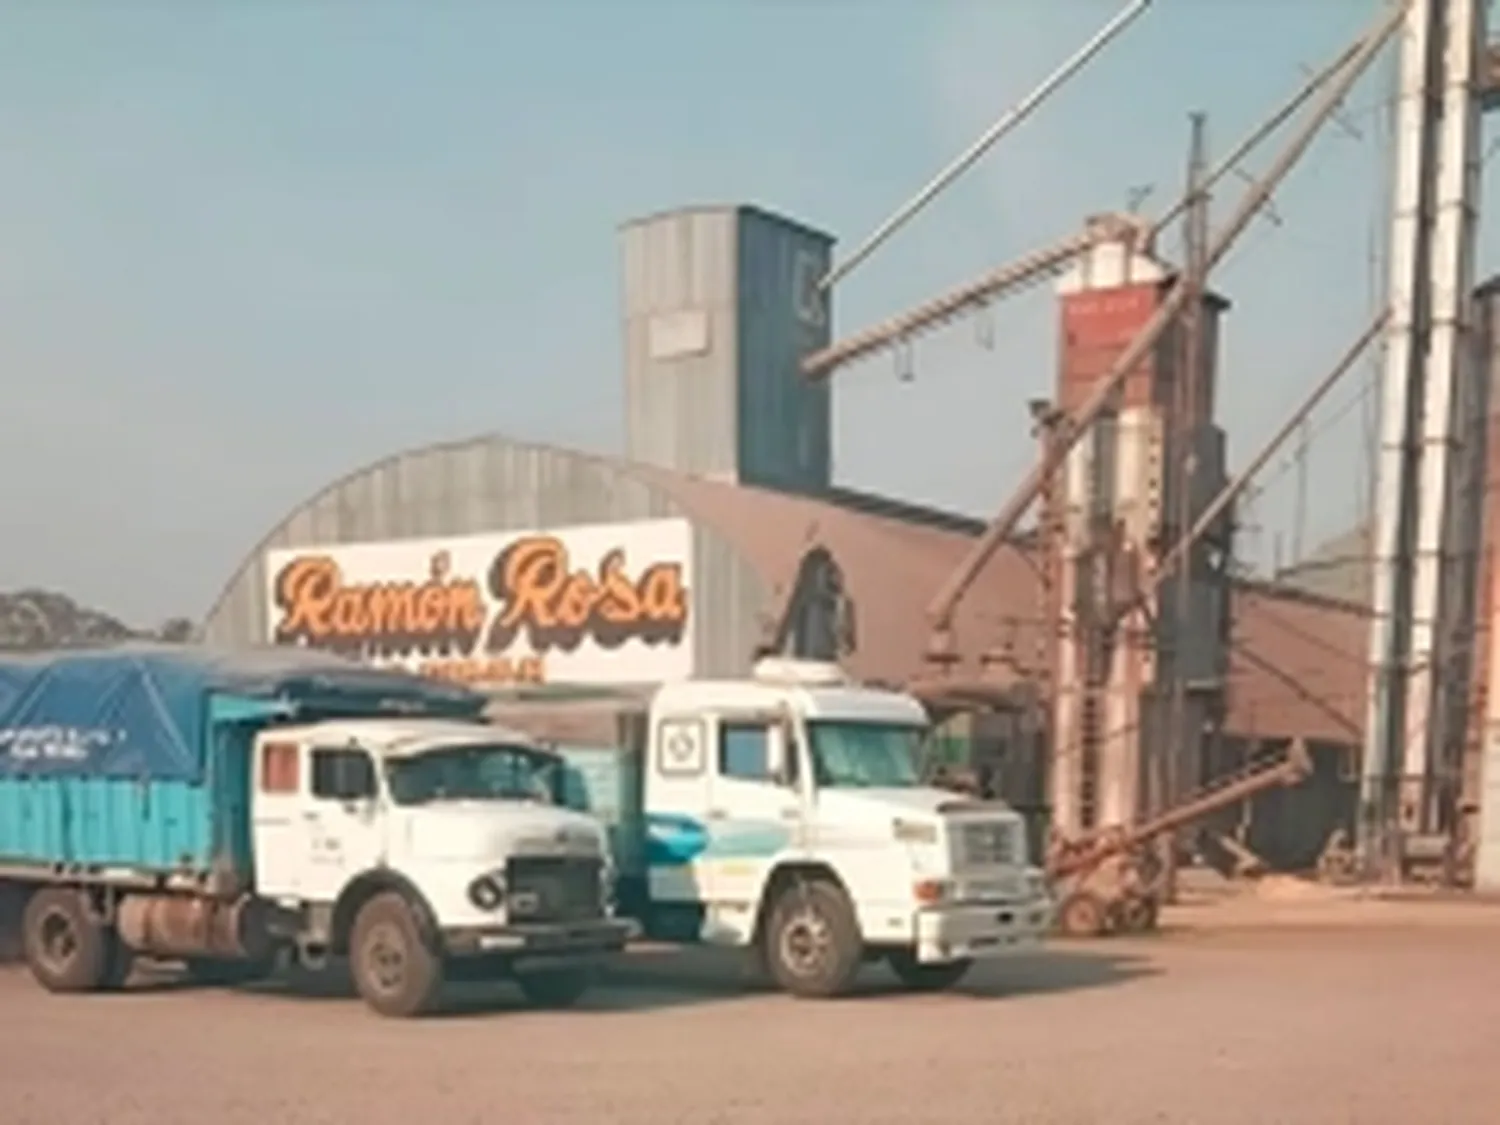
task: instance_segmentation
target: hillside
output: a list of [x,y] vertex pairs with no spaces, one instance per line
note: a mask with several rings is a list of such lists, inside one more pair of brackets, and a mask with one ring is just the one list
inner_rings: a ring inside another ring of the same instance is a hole
[[193,625],[185,619],[174,619],[155,630],[134,629],[105,612],[80,605],[65,594],[39,589],[0,593],[0,651],[29,651],[57,648],[72,648],[111,644],[126,640],[150,638],[181,641],[192,638]]

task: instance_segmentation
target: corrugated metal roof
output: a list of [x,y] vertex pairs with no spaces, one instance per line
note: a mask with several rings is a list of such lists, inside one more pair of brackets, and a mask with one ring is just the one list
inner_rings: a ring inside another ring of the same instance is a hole
[[813,225],[790,218],[778,211],[760,205],[737,203],[710,203],[706,202],[664,209],[633,217],[619,223],[617,229],[622,231],[635,227],[652,224],[665,219],[688,215],[749,215],[768,220],[787,228],[802,232],[831,246],[837,242],[837,237]]
[[[301,527],[328,503],[364,495],[403,465],[449,457],[456,470],[438,474],[446,483],[442,496],[427,496],[419,489],[380,506],[401,508],[401,517],[378,529],[394,537],[478,530],[486,516],[545,517],[549,527],[565,523],[561,507],[538,512],[519,492],[540,487],[540,479],[509,480],[513,467],[538,463],[560,479],[589,478],[588,496],[627,489],[665,498],[738,551],[771,593],[764,610],[772,613],[787,596],[804,554],[819,545],[835,556],[855,608],[857,645],[847,664],[861,678],[898,683],[925,673],[921,656],[928,640],[925,605],[973,545],[975,523],[901,519],[901,506],[873,510],[836,492],[841,503],[688,476],[669,470],[492,436],[399,455],[345,478],[294,511],[243,563],[210,617],[248,614],[262,584],[259,567],[264,547],[284,541],[332,540],[375,531],[366,513],[344,529],[309,527],[289,538],[288,527]],[[1366,618],[1358,606],[1265,586],[1243,586],[1233,596],[1238,646],[1232,664],[1229,728],[1236,733],[1358,742],[1364,714]],[[976,674],[981,653],[1007,647],[1022,668],[1036,670],[1044,638],[1039,577],[1023,545],[997,551],[957,609],[955,637],[966,676]],[[412,507],[442,514],[456,500],[447,493],[477,489],[484,495],[437,523],[406,513]],[[603,518],[599,503],[572,498],[568,506],[581,521],[585,510]],[[483,466],[482,480],[456,477],[457,466]],[[660,503],[642,499],[639,511],[659,512]],[[240,622],[247,636],[260,628]]]
[[[973,544],[970,534],[900,521],[811,499],[683,477],[664,470],[638,469],[705,523],[742,548],[781,597],[804,551],[822,544],[838,559],[856,608],[859,646],[849,662],[852,671],[863,678],[902,681],[923,673],[921,655],[929,636],[923,613],[928,600]],[[1262,584],[1241,584],[1234,591],[1235,646],[1232,652],[1228,727],[1233,733],[1270,738],[1299,735],[1315,740],[1359,744],[1364,721],[1367,614],[1360,606]],[[956,626],[960,654],[972,672],[986,649],[1009,644],[1021,666],[1034,669],[1042,633],[1040,576],[1021,548],[999,550],[959,607]]]
[[1373,545],[1370,524],[1363,523],[1321,543],[1309,556],[1276,574],[1276,584],[1293,588],[1315,595],[1367,605],[1371,599],[1373,567],[1372,562]]
[[[921,654],[928,642],[925,605],[973,544],[972,536],[843,507],[816,499],[683,476],[667,470],[638,466],[632,470],[672,496],[694,518],[737,545],[766,580],[776,604],[786,597],[803,555],[815,546],[825,546],[838,562],[855,609],[858,646],[847,662],[852,673],[864,679],[900,682],[923,673]],[[991,559],[960,606],[956,626],[960,656],[973,672],[986,649],[1009,645],[1022,665],[1034,665],[1042,635],[1039,577],[1030,560],[1015,548],[1004,548]]]
[[1362,742],[1366,708],[1368,611],[1359,605],[1269,585],[1241,583],[1234,592],[1234,647],[1231,653],[1230,728],[1238,735],[1272,737],[1299,735],[1315,740],[1358,745]]

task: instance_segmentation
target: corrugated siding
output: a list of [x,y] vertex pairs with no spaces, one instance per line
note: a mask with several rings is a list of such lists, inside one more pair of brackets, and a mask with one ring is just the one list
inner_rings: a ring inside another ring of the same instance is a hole
[[815,287],[831,266],[832,238],[752,208],[741,209],[739,226],[738,461],[741,481],[811,491],[826,487],[831,481],[831,380],[806,380],[799,367],[802,356],[831,343],[829,303]]
[[1372,576],[1372,545],[1370,524],[1362,523],[1318,545],[1306,558],[1295,560],[1291,566],[1276,575],[1276,583],[1316,596],[1337,599],[1367,605],[1371,602]]
[[[737,246],[734,208],[679,211],[628,225],[622,235],[627,454],[631,460],[698,473],[732,475],[736,467],[735,423],[736,313],[734,301]],[[686,323],[699,316],[706,320],[706,349],[668,356],[661,351],[663,325]],[[658,342],[653,355],[653,334]]]
[[1236,734],[1261,739],[1301,736],[1330,744],[1358,745],[1362,737],[1367,685],[1364,645],[1370,623],[1367,612],[1269,586],[1245,584],[1232,592],[1235,646],[1232,653],[1228,728]]
[[699,524],[694,544],[694,604],[701,608],[693,631],[698,673],[704,676],[739,676],[748,672],[761,632],[761,619],[769,604],[767,584],[749,561],[734,545]]
[[[232,646],[265,642],[267,623],[264,557],[266,549],[406,538],[563,528],[574,525],[690,515],[664,490],[631,474],[628,465],[550,447],[518,444],[496,437],[404,454],[347,477],[293,512],[243,564],[204,623],[207,643]],[[758,635],[759,613],[765,603],[765,588],[749,563],[715,531],[698,527],[694,535],[693,632],[697,673],[711,675],[743,671]]]

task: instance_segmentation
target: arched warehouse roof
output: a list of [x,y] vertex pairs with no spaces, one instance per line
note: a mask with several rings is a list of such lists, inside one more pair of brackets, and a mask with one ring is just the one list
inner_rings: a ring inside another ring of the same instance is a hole
[[[785,599],[807,552],[821,546],[835,558],[856,611],[857,645],[846,661],[854,675],[899,683],[919,673],[927,633],[922,613],[927,600],[968,548],[971,535],[948,529],[963,522],[932,519],[927,524],[860,511],[820,500],[698,478],[623,460],[491,436],[404,452],[347,475],[300,505],[256,545],[225,586],[203,624],[206,640],[227,644],[263,642],[267,625],[265,555],[269,549],[526,530],[540,531],[582,525],[680,516],[691,521],[704,545],[695,580],[702,587],[694,643],[716,672],[741,670],[761,638],[760,623]],[[959,624],[959,641],[968,660],[998,643],[1015,643],[1026,661],[1036,649],[1036,577],[1028,560],[1015,551],[1002,551],[990,562],[968,599]]]
[[[545,529],[683,516],[697,529],[694,643],[703,673],[732,674],[744,668],[761,637],[763,622],[782,606],[808,553],[820,547],[834,557],[855,610],[855,646],[845,661],[855,676],[898,683],[923,674],[926,603],[969,549],[980,525],[839,492],[819,499],[693,477],[651,466],[493,435],[401,453],[349,474],[300,505],[258,543],[229,580],[203,623],[207,641],[229,645],[265,641],[268,617],[265,554],[269,549]],[[1297,734],[1337,742],[1356,742],[1364,717],[1365,618],[1355,606],[1256,584],[1235,589],[1235,631],[1245,644],[1232,658],[1230,729],[1267,737]],[[1040,667],[1043,638],[1039,573],[1020,549],[997,551],[961,604],[955,630],[966,671],[976,672],[981,652],[1008,648],[1022,667]]]

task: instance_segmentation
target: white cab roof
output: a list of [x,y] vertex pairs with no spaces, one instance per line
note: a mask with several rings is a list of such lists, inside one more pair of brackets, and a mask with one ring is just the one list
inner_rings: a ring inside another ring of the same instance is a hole
[[482,723],[434,719],[373,718],[330,720],[304,726],[284,729],[283,733],[293,737],[314,739],[318,744],[334,747],[354,743],[383,758],[406,757],[443,747],[477,744],[512,745],[542,751],[540,744],[530,736],[516,729]]
[[857,721],[926,725],[928,720],[925,710],[915,699],[902,693],[852,685],[811,685],[789,682],[691,680],[664,685],[656,696],[655,709],[659,714],[683,713],[701,710],[754,712],[769,711],[788,704],[808,719],[839,719]]

